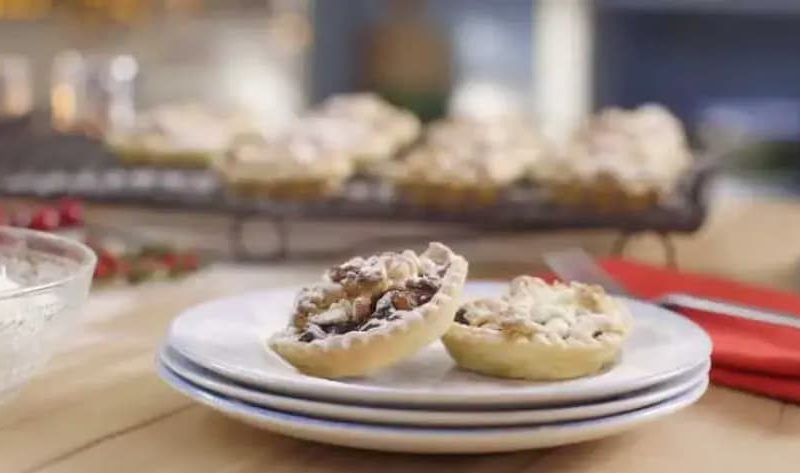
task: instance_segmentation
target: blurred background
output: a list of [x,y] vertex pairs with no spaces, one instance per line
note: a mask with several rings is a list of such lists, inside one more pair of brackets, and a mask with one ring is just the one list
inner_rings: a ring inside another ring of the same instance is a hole
[[667,0],[525,1],[392,0],[315,2],[307,0],[108,0],[1,0],[0,5],[0,77],[3,116],[50,108],[54,120],[71,121],[70,115],[100,121],[98,108],[113,108],[118,122],[134,112],[160,103],[189,100],[250,109],[271,126],[279,126],[308,106],[333,94],[369,88],[429,119],[445,114],[448,108],[493,113],[510,109],[533,114],[555,134],[564,133],[587,112],[608,105],[632,106],[651,101],[664,103],[685,122],[690,134],[702,137],[707,146],[724,139],[744,139],[759,143],[748,150],[748,167],[792,172],[800,111],[797,83],[800,70],[790,58],[800,38],[795,28],[800,6],[790,0]]
[[[220,189],[214,172],[168,168],[161,187],[174,190],[184,184],[192,189],[170,195],[148,190],[133,194],[132,183],[146,174],[129,174],[139,168],[158,174],[151,162],[139,167],[120,161],[119,150],[109,146],[109,137],[133,129],[142,114],[164,105],[189,103],[204,109],[241,114],[260,136],[276,136],[324,99],[350,92],[370,90],[398,108],[410,110],[426,124],[451,116],[492,117],[524,116],[554,143],[562,143],[593,114],[607,107],[630,107],[659,102],[679,118],[697,155],[712,156],[724,176],[712,190],[686,194],[694,206],[685,212],[615,215],[584,210],[570,214],[523,202],[527,215],[503,220],[507,228],[609,228],[624,231],[695,231],[704,219],[705,197],[722,198],[729,192],[794,194],[800,187],[800,67],[793,55],[800,45],[800,4],[792,0],[257,0],[0,0],[0,192],[12,208],[19,199],[77,198],[90,203],[137,206],[145,203],[155,219],[159,209],[212,211],[239,217],[264,214],[282,235],[285,220],[337,216],[366,220],[476,221],[482,213],[409,211],[355,208],[352,202],[321,209],[307,203],[271,206],[269,198],[245,205]],[[228,230],[237,239],[241,221]]]

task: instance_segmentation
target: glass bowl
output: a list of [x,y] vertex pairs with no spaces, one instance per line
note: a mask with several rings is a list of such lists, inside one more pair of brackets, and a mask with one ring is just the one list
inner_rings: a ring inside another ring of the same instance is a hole
[[74,240],[45,233],[0,226],[0,402],[15,394],[48,359],[70,328],[75,326],[81,309],[87,298],[96,261],[95,253],[88,247]]

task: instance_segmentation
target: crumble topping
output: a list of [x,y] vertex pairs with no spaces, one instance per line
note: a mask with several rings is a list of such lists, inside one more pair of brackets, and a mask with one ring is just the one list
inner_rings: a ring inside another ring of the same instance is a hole
[[400,148],[413,142],[420,133],[421,125],[419,119],[411,113],[389,103],[372,93],[351,93],[332,97],[326,100],[320,107],[320,113],[340,119],[364,124],[368,129],[368,136],[382,136],[389,147],[384,157],[388,157]]
[[533,177],[543,181],[566,181],[593,182],[599,180],[610,180],[635,195],[653,190],[661,194],[669,193],[692,164],[692,155],[688,145],[685,131],[680,121],[666,108],[653,104],[646,104],[635,109],[627,110],[612,108],[604,109],[576,132],[562,155],[541,162],[533,170]]
[[418,180],[431,183],[452,183],[464,185],[506,185],[523,176],[531,165],[535,164],[547,153],[548,145],[532,126],[518,120],[480,120],[460,118],[452,118],[432,123],[427,131],[425,141],[407,154],[398,172],[402,178],[412,181]]
[[513,280],[507,294],[495,299],[480,299],[467,303],[457,312],[455,322],[498,332],[509,338],[536,340],[549,343],[567,341],[587,342],[615,334],[624,334],[628,328],[628,315],[624,308],[611,297],[600,287],[573,282],[568,284],[557,283],[550,285],[540,279],[521,275]]
[[342,142],[354,132],[344,124],[329,120],[316,120],[306,119],[295,123],[282,133],[269,139],[263,138],[240,139],[232,144],[227,154],[227,159],[222,165],[222,171],[231,178],[247,180],[255,178],[266,181],[277,181],[308,178],[342,180],[346,178],[352,173],[353,167],[351,157]]
[[421,256],[409,250],[399,253],[389,252],[364,258],[356,257],[342,264],[328,269],[323,275],[323,281],[301,290],[295,302],[292,324],[299,340],[307,342],[353,331],[369,331],[401,318],[404,314],[430,302],[441,286],[441,281],[449,266],[452,253],[443,245],[433,242]]
[[257,119],[242,111],[212,109],[199,103],[174,103],[160,106],[139,114],[131,128],[120,133],[111,134],[110,141],[123,145],[141,147],[154,152],[189,152],[196,151],[221,152],[238,135],[252,133],[262,137],[267,131],[262,129]]

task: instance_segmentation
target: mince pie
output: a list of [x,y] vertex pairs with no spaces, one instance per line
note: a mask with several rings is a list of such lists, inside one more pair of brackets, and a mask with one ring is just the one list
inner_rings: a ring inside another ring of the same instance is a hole
[[321,281],[305,288],[298,294],[289,327],[272,337],[268,343],[271,348],[300,371],[312,375],[331,378],[367,375],[402,360],[442,336],[452,324],[468,269],[467,261],[440,243],[431,243],[426,251],[419,255],[409,250],[398,253],[385,253],[364,258],[356,257],[325,272]]
[[605,293],[602,288],[578,283],[562,284],[549,284],[540,279],[521,275],[512,281],[508,293],[499,298],[481,299],[466,303],[457,312],[455,322],[442,339],[449,353],[461,368],[493,376],[537,380],[567,379],[593,374],[614,362],[631,327],[631,317],[623,304]]
[[111,133],[107,139],[110,147],[116,151],[122,161],[129,164],[186,167],[206,167],[213,164],[224,152],[235,137],[241,134],[255,134],[260,135],[264,133],[256,119],[243,112],[225,112],[211,109],[200,104],[188,103],[164,105],[142,113],[130,129],[123,132]]
[[526,176],[530,167],[546,153],[548,148],[544,140],[531,126],[520,120],[481,120],[461,118],[451,118],[433,124],[428,128],[424,142],[409,152],[401,163],[395,168],[393,177],[398,191],[405,197],[418,204],[429,206],[451,207],[492,205],[497,201],[502,191]]
[[240,140],[231,147],[225,159],[219,166],[219,171],[229,186],[238,194],[262,196],[281,200],[309,200],[325,198],[338,192],[353,172],[353,161],[340,144],[348,129],[329,120],[317,119],[304,119],[280,136],[268,140],[255,137]]
[[645,105],[633,110],[607,109],[597,115],[584,127],[577,132],[562,156],[541,162],[532,169],[532,178],[543,186],[555,202],[566,205],[591,207],[604,210],[639,210],[656,205],[670,196],[678,185],[681,178],[692,165],[692,157],[683,127],[679,120],[666,109],[657,105]]
[[343,144],[358,170],[371,172],[380,167],[418,139],[421,129],[421,124],[418,118],[411,112],[394,106],[372,93],[353,93],[333,96],[322,103],[311,112],[311,116],[322,117],[334,121],[342,129],[346,128],[346,133],[340,132]]

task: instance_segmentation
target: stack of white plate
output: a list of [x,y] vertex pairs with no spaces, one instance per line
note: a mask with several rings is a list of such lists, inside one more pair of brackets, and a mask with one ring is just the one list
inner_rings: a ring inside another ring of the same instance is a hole
[[[304,376],[264,347],[266,337],[286,326],[297,288],[260,292],[214,301],[186,311],[174,321],[159,355],[158,370],[164,380],[182,393],[225,414],[260,427],[294,437],[345,446],[379,450],[430,453],[470,453],[507,451],[554,446],[604,437],[668,415],[695,402],[707,388],[711,344],[705,333],[691,322],[670,311],[638,301],[627,300],[636,324],[617,365],[595,376],[560,382],[539,383],[491,378],[458,370],[440,344],[434,344],[410,359],[369,378],[330,380]],[[507,284],[484,282],[467,284],[466,298],[502,294]]]

